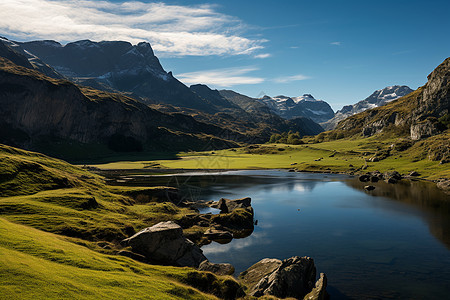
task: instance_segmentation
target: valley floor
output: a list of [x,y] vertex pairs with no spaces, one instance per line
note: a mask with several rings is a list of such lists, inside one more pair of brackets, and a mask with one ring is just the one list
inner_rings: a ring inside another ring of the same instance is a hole
[[[419,172],[421,178],[432,180],[438,180],[442,178],[450,178],[450,169],[448,164],[435,161],[429,159],[432,142],[418,142],[404,150],[403,141],[394,138],[381,140],[374,137],[362,139],[344,139],[327,142],[297,145],[273,144],[254,145],[242,148],[213,151],[179,153],[176,159],[164,160],[124,161],[94,165],[92,166],[104,170],[112,169],[123,170],[145,170],[149,172],[164,169],[218,169],[294,169],[298,171],[350,173],[363,173],[376,170],[383,172],[394,170],[406,175],[413,171]],[[440,144],[439,140],[434,143]],[[446,139],[449,135],[442,137]]]

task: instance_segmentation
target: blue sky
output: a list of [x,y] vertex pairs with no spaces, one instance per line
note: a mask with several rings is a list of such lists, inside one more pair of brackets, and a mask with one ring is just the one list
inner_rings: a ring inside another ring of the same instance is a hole
[[133,1],[3,0],[0,4],[0,34],[12,39],[20,40],[53,39],[64,43],[87,38],[95,41],[106,40],[130,40],[133,44],[146,39],[151,43],[164,68],[187,84],[205,83],[214,88],[232,89],[255,98],[263,93],[273,96],[280,95],[296,96],[309,93],[330,103],[335,110],[363,99],[377,89],[396,84],[409,86],[414,89],[424,84],[429,73],[446,58],[450,56],[450,1],[401,1],[305,1],[301,0],[257,1]]

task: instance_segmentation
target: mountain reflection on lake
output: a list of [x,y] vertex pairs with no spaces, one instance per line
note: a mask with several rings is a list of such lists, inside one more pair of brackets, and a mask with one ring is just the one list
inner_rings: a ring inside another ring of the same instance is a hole
[[432,183],[402,180],[399,184],[371,183],[376,189],[370,192],[363,190],[364,184],[357,179],[342,175],[298,173],[274,170],[232,171],[220,173],[186,174],[174,176],[135,176],[129,185],[171,185],[177,187],[194,200],[217,200],[223,197],[234,198],[251,197],[258,225],[250,236],[242,239],[235,239],[224,245],[214,242],[201,248],[211,262],[228,262],[235,266],[237,274],[263,258],[287,258],[295,255],[314,257],[318,273],[327,273],[329,284],[328,290],[333,299],[446,299],[450,293],[450,197],[439,190]]

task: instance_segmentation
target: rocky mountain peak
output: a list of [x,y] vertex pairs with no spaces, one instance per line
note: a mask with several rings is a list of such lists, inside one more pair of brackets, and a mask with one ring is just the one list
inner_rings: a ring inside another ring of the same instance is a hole
[[258,100],[266,105],[274,112],[280,116],[287,119],[293,119],[299,117],[305,117],[309,118],[315,122],[324,122],[330,119],[334,116],[334,112],[331,107],[327,102],[321,100],[317,100],[310,94],[304,94],[303,96],[295,97],[290,97],[281,95],[274,97],[265,96]]
[[92,42],[91,40],[85,39],[87,40],[82,40],[74,42],[69,43],[64,47],[72,47],[89,48],[96,48],[100,47],[96,44],[98,43]]
[[137,44],[137,48],[140,53],[141,53],[145,56],[154,56],[154,54],[153,50],[151,46],[148,42],[141,42]]
[[341,110],[338,110],[333,118],[321,124],[326,130],[334,129],[339,121],[343,120],[348,117],[355,114],[362,112],[369,109],[382,106],[390,102],[399,98],[407,95],[414,91],[407,86],[393,85],[375,91],[368,97],[358,102],[353,105],[348,105],[344,106]]

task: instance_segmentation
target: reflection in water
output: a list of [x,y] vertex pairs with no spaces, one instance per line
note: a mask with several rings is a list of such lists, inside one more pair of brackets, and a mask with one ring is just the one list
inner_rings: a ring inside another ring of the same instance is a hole
[[235,239],[229,243],[224,245],[213,242],[206,247],[202,247],[204,255],[212,254],[216,255],[217,254],[240,250],[247,248],[256,243],[259,245],[266,245],[271,243],[271,241],[267,239],[266,234],[262,232],[255,232],[248,237],[244,239]]
[[238,273],[265,257],[284,259],[296,255],[314,257],[318,272],[325,272],[328,277],[332,299],[445,299],[450,293],[450,220],[449,197],[435,188],[431,183],[402,181],[398,184],[372,183],[377,189],[368,193],[362,188],[365,184],[347,176],[272,171],[238,171],[209,175],[196,176],[192,174],[181,176],[157,177],[133,177],[127,184],[140,186],[170,185],[180,189],[193,200],[200,199],[208,201],[223,198],[239,198],[250,196],[258,223],[253,234],[246,238],[233,240],[224,246],[214,242],[201,248],[211,262],[228,262],[234,265]]
[[[408,213],[413,213],[425,219],[428,225],[431,233],[440,240],[450,249],[450,197],[436,187],[434,183],[419,181],[403,180],[396,184],[389,184],[383,181],[371,184],[375,186],[375,190],[368,192],[372,195],[378,197],[384,197],[405,203],[417,209],[408,211]],[[362,190],[366,184],[354,179],[344,181],[347,185],[357,189]],[[377,205],[382,205],[384,210],[394,209],[390,202],[377,202]]]

